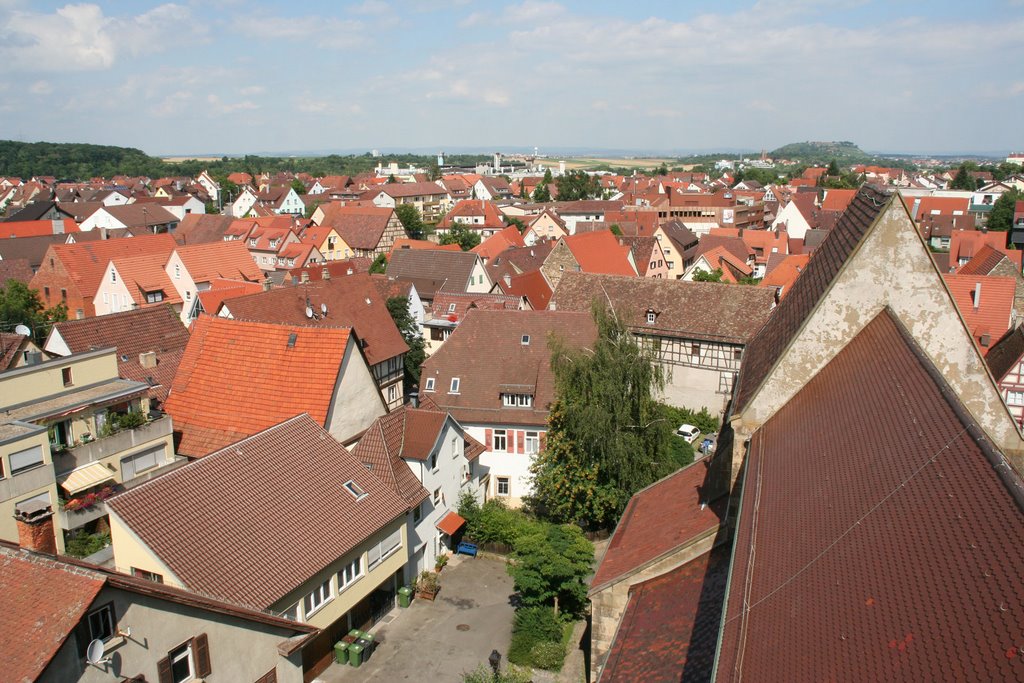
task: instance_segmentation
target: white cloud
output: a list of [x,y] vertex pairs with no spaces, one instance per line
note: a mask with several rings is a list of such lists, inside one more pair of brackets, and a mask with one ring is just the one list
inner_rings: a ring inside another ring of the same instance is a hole
[[69,4],[55,10],[52,14],[13,10],[0,19],[0,33],[4,38],[0,47],[0,56],[10,65],[26,71],[84,71],[110,69],[122,53],[138,54],[144,51],[159,51],[171,45],[179,46],[205,33],[205,27],[192,19],[190,10],[184,6],[172,4],[161,5],[145,13],[126,18],[107,17],[100,6],[93,4]]
[[219,115],[228,114],[240,111],[247,111],[259,109],[261,107],[250,100],[237,100],[228,102],[222,101],[220,97],[212,93],[207,96],[206,100],[212,112]]
[[392,12],[391,7],[388,3],[381,0],[366,0],[350,9],[354,14],[369,15],[380,15]]
[[35,82],[29,87],[29,91],[33,94],[40,95],[46,95],[53,92],[53,87],[48,81],[40,80]]
[[365,25],[360,21],[312,16],[285,18],[260,14],[235,17],[233,29],[244,37],[267,40],[290,40],[302,45],[312,44],[319,48],[344,50],[365,47],[371,44]]

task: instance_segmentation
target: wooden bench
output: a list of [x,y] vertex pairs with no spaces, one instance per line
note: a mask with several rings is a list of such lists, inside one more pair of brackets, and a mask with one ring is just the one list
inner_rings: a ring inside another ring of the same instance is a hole
[[456,552],[458,554],[465,554],[476,558],[478,554],[478,548],[476,544],[463,541],[459,543]]

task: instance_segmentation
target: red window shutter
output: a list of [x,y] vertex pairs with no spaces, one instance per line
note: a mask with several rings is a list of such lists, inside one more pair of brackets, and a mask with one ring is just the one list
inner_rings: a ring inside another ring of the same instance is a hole
[[158,661],[158,683],[173,683],[172,673],[170,659],[166,657]]
[[196,637],[193,641],[194,654],[196,662],[197,676],[203,678],[209,676],[211,672],[210,658],[207,634],[204,633]]
[[539,442],[540,450],[544,450],[546,443],[546,432],[540,432],[539,437]]
[[525,432],[523,431],[517,431],[517,454],[523,454],[524,450]]
[[516,430],[508,430],[508,436],[506,444],[506,451],[510,453],[515,453],[516,435]]
[[485,429],[485,445],[488,450],[492,450],[492,445],[493,429]]

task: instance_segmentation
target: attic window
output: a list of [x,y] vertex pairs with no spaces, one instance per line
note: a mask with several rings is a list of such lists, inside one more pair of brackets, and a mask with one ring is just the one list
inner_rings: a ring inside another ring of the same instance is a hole
[[164,299],[164,293],[161,289],[156,291],[146,293],[146,299],[147,303],[158,303]]
[[297,333],[291,333],[289,336],[287,346],[289,348],[294,348],[297,340]]
[[452,394],[458,394],[460,386],[460,378],[456,377],[452,377],[451,381],[449,393]]
[[368,495],[361,487],[352,480],[349,480],[342,485],[356,500],[360,500],[364,498]]
[[526,334],[523,334],[521,338],[521,345],[529,345],[530,343],[530,335]]
[[647,324],[652,324],[655,322],[657,315],[652,309],[648,309],[646,313],[646,320]]
[[426,379],[424,390],[428,392],[434,391],[435,387],[435,377],[430,377]]
[[456,303],[450,303],[448,309],[448,313],[454,313],[456,310]]

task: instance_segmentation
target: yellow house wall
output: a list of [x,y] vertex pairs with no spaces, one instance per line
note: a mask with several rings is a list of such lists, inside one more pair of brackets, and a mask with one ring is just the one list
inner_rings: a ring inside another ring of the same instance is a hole
[[174,573],[124,522],[115,511],[108,507],[111,541],[113,547],[115,570],[130,574],[133,567],[162,575],[165,584],[185,588],[184,584]]
[[[118,377],[116,350],[112,349],[107,353],[82,359],[71,357],[49,361],[34,367],[35,371],[27,372],[19,370],[0,375],[0,409],[60,393]],[[62,379],[62,368],[71,367],[73,384],[66,387]]]
[[[56,514],[58,503],[58,494],[53,473],[52,462],[46,430],[42,432],[0,445],[0,461],[3,467],[3,471],[0,477],[0,539],[15,543],[18,542],[17,523],[14,519],[15,509],[18,503],[44,493],[49,493],[50,503]],[[33,447],[38,446],[42,448],[43,464],[15,475],[10,474],[11,470],[9,458],[10,454]],[[63,533],[57,527],[58,517],[55,513],[53,519],[56,531],[55,535],[59,553],[64,551]]]

